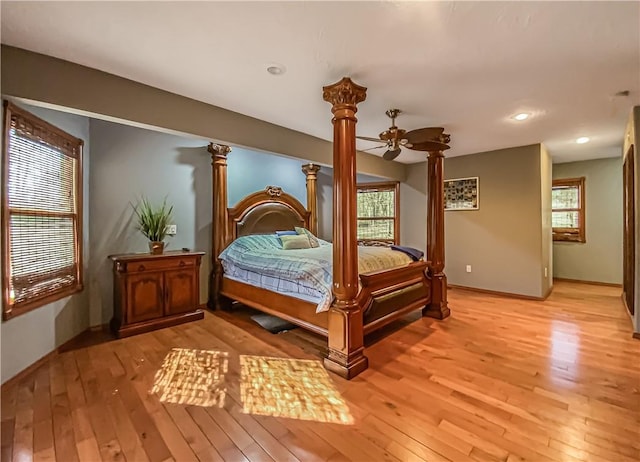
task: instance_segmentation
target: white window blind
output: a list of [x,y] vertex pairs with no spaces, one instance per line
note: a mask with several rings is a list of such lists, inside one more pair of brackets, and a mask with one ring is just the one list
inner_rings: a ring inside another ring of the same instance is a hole
[[397,183],[387,183],[383,184],[362,184],[357,186],[357,240],[363,243],[371,243],[375,242],[386,243],[397,243],[398,231],[398,192]]
[[81,213],[81,141],[12,104],[5,104],[5,181],[3,222],[5,235],[4,246],[5,318],[16,315],[81,289]]

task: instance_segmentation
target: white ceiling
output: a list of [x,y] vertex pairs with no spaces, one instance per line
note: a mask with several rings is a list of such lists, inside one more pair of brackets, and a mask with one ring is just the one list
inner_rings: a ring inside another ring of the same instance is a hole
[[[624,128],[630,107],[640,104],[640,2],[207,2],[2,2],[2,42],[82,64],[326,139],[332,138],[330,105],[322,100],[322,87],[346,75],[368,88],[367,100],[359,106],[358,135],[375,136],[390,125],[383,111],[394,106],[404,111],[396,123],[407,130],[427,126],[443,126],[452,136],[450,155],[459,155],[544,141],[556,162],[620,155]],[[424,161],[424,153],[405,150],[397,160],[408,163]],[[265,71],[270,62],[285,65],[286,74],[274,77]],[[508,117],[522,111],[534,114],[527,122],[515,122]],[[580,136],[590,136],[591,142],[579,146],[573,141]],[[631,90],[630,97],[613,96],[620,90]],[[372,143],[358,142],[359,149],[373,147]]]

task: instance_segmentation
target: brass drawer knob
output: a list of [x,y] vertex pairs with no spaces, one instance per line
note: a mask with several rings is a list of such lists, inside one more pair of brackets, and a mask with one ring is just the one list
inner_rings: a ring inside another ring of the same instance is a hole
[[145,266],[141,264],[141,265],[138,266],[138,271],[143,271],[145,270]]

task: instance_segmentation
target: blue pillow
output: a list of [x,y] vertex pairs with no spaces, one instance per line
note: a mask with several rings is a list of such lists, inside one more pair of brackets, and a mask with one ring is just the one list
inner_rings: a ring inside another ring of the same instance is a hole
[[294,230],[286,230],[282,231],[276,231],[276,235],[278,236],[289,235],[297,235],[298,233]]

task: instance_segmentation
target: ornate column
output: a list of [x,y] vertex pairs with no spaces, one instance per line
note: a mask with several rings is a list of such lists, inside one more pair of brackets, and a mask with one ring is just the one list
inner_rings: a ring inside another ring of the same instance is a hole
[[231,151],[231,147],[225,145],[210,143],[208,149],[212,156],[212,180],[213,184],[212,217],[212,273],[210,285],[210,295],[208,304],[210,309],[217,309],[222,308],[225,304],[223,299],[220,294],[223,272],[221,263],[218,257],[228,244],[229,227],[228,223],[227,206],[228,199],[227,188],[227,156]]
[[312,163],[302,165],[302,170],[306,177],[307,204],[307,208],[310,213],[310,217],[309,230],[316,236],[318,232],[317,197],[317,174],[321,167]]
[[334,133],[333,152],[334,185],[333,194],[333,290],[335,301],[328,312],[328,355],[324,362],[326,368],[348,379],[352,378],[368,367],[368,360],[364,355],[363,332],[363,317],[356,300],[358,289],[358,265],[356,225],[356,158],[355,135],[357,104],[366,99],[366,88],[355,84],[346,76],[341,81],[323,88],[323,99],[332,104]]
[[442,150],[428,152],[427,166],[428,196],[427,225],[427,258],[431,262],[428,272],[432,282],[431,293],[431,303],[423,309],[423,315],[440,319],[447,318],[450,314],[447,302],[447,280],[444,272],[445,258],[444,207],[444,155]]

